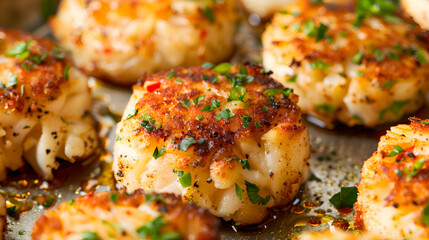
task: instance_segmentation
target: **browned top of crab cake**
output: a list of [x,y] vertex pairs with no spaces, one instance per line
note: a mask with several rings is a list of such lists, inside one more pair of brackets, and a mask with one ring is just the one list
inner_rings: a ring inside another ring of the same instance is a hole
[[8,30],[0,28],[0,109],[7,112],[11,111],[28,112],[32,112],[39,111],[40,106],[57,98],[61,93],[60,89],[68,84],[68,73],[70,66],[70,62],[65,58],[65,54],[61,52],[56,48],[54,43],[48,40],[35,37],[17,30]]
[[185,138],[195,142],[194,154],[202,156],[220,151],[226,152],[241,139],[253,135],[259,137],[274,127],[286,122],[296,122],[301,121],[301,113],[296,104],[298,97],[288,89],[283,89],[281,85],[269,77],[260,66],[248,65],[232,66],[228,64],[221,64],[214,68],[201,67],[181,68],[141,78],[141,83],[134,87],[134,96],[136,100],[135,109],[128,108],[125,113],[123,121],[123,133],[130,133],[134,137],[156,139],[164,139],[168,137],[175,142],[178,149]]
[[32,239],[67,239],[88,234],[103,239],[110,237],[117,239],[132,239],[154,237],[153,233],[160,237],[169,236],[173,239],[218,239],[218,232],[219,220],[206,210],[199,208],[192,204],[186,204],[172,194],[162,194],[146,193],[140,189],[130,194],[123,192],[116,192],[91,194],[78,198],[73,202],[60,204],[58,208],[42,214],[36,222],[33,228]]

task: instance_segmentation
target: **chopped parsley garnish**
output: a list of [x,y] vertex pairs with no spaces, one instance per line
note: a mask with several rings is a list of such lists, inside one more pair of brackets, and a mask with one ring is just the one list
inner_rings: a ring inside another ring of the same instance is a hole
[[121,141],[122,139],[122,137],[121,136],[117,136],[115,141]]
[[359,0],[357,4],[357,19],[354,24],[354,26],[359,27],[362,23],[365,17],[373,15],[379,16],[383,16],[385,19],[390,17],[395,17],[394,15],[397,9],[397,1],[389,0]]
[[99,234],[95,232],[91,232],[87,231],[89,232],[83,232],[81,236],[82,238],[82,240],[96,240],[101,239],[99,235],[97,235]]
[[260,189],[254,184],[247,181],[245,181],[246,189],[249,200],[254,204],[258,204],[258,205],[262,204],[263,205],[267,204],[270,199],[270,196],[266,196],[265,198],[261,197],[259,194]]
[[414,55],[414,56],[418,61],[421,65],[424,64],[428,62],[423,54],[421,50],[417,50]]
[[74,199],[70,199],[69,204],[71,206],[74,204],[75,200]]
[[387,108],[380,111],[379,115],[379,119],[383,119],[386,113],[390,111],[391,112],[395,115],[398,116],[402,108],[407,104],[408,104],[409,100],[406,100],[402,101],[395,101]]
[[7,87],[1,82],[0,83],[0,88],[3,89]]
[[287,82],[296,83],[297,79],[297,75],[296,74],[292,76],[286,76],[287,79],[286,80]]
[[118,197],[119,196],[118,193],[112,193],[109,195],[109,199],[114,203],[117,203]]
[[341,192],[336,193],[329,201],[338,209],[345,208],[352,208],[357,199],[357,195],[358,191],[356,187],[342,187],[340,191]]
[[294,92],[292,91],[294,90],[289,88],[285,88],[283,89],[268,89],[264,91],[264,94],[269,96],[273,96],[279,93],[281,93],[287,97],[289,97],[290,93]]
[[268,112],[268,108],[266,106],[262,106],[262,109],[264,112]]
[[[145,128],[146,131],[151,132],[154,130],[154,126],[153,125],[155,122],[155,120],[151,118],[148,119],[150,120],[145,120],[140,123],[141,126]],[[160,127],[156,127],[157,130]]]
[[125,119],[129,119],[135,116],[136,116],[137,112],[138,114],[138,109],[135,109],[134,111],[127,115]]
[[222,118],[226,120],[228,120],[236,115],[228,109],[225,109],[225,110],[221,112],[217,115],[214,117],[218,120],[221,120]]
[[383,87],[382,85],[381,89],[391,89],[389,88],[393,87],[393,85],[397,82],[395,81],[385,81]]
[[206,140],[204,138],[200,138],[198,141],[199,146],[200,145],[204,144]]
[[20,61],[21,60],[24,60],[29,57],[30,53],[30,52],[28,49],[29,45],[33,42],[30,39],[27,43],[23,41],[21,41],[11,49],[7,50],[5,53],[10,56],[19,56]]
[[398,145],[396,146],[395,146],[393,150],[387,155],[387,157],[391,157],[396,155],[405,151],[403,148]]
[[177,75],[176,72],[172,72],[167,75],[166,76],[167,80],[168,79],[175,77]]
[[195,118],[199,121],[202,121],[204,117],[202,116],[197,116],[197,118]]
[[203,14],[207,20],[208,19],[212,24],[215,20],[215,16],[213,12],[212,8],[211,8],[207,5],[206,5],[203,10]]
[[325,70],[331,65],[328,63],[324,63],[323,61],[317,60],[315,61],[314,61],[310,63],[310,67],[313,69],[319,68],[323,70]]
[[418,175],[423,166],[423,165],[426,160],[423,158],[422,158],[417,161],[416,161],[410,170],[406,168],[404,169],[406,176],[406,181],[410,181],[414,176]]
[[175,81],[181,84],[182,82],[183,84],[183,80],[182,80],[178,78],[175,80]]
[[162,146],[158,151],[158,147],[156,147],[153,153],[153,157],[156,159],[157,159],[165,153],[165,146]]
[[202,68],[207,70],[212,68],[215,66],[213,64],[209,62],[206,62],[202,64]]
[[201,111],[212,111],[216,108],[220,107],[220,101],[216,99],[212,99],[211,102],[211,104],[205,105]]
[[244,98],[246,93],[246,89],[244,87],[240,86],[234,86],[231,90],[230,95],[227,100],[228,102],[233,101],[240,101],[244,102]]
[[185,100],[183,99],[179,101],[185,106],[188,107],[190,107],[190,101],[189,100]]
[[200,102],[198,101],[201,101],[205,99],[205,95],[203,95],[198,97],[197,97],[193,99],[192,100],[195,105],[196,105]]
[[218,65],[212,70],[217,73],[224,74],[228,73],[231,69],[231,66],[233,66],[229,63],[222,63]]
[[317,177],[317,176],[312,173],[311,174],[308,180],[310,181],[314,181],[321,182],[321,179]]
[[236,182],[235,185],[235,190],[236,194],[240,201],[241,199],[242,201],[242,194],[243,190]]
[[63,75],[66,80],[69,80],[69,77],[68,72],[71,66],[69,65],[67,65],[64,70],[64,71]]
[[358,71],[356,75],[359,77],[361,77],[365,74],[363,72],[359,71]]
[[394,173],[400,177],[402,177],[403,173],[402,171],[398,169],[394,169]]
[[186,188],[192,185],[192,181],[190,173],[184,173],[184,171],[177,170],[173,170],[177,175],[180,183],[183,188]]
[[352,118],[362,124],[364,124],[364,120],[360,117],[356,115],[355,114]]
[[373,54],[377,61],[378,62],[380,62],[384,60],[386,56],[380,51],[382,50],[376,49],[371,49],[371,51]]
[[152,202],[153,201],[165,203],[166,201],[161,195],[153,194],[155,195],[147,194],[145,196],[145,204],[148,204]]
[[399,60],[399,55],[397,53],[390,51],[388,51],[388,53],[389,57],[395,60]]
[[184,138],[178,145],[178,149],[182,151],[185,151],[186,152],[190,146],[191,145],[196,143],[196,141],[192,138]]
[[242,165],[243,167],[249,171],[251,171],[250,165],[248,161],[248,159],[238,159],[238,160]]
[[255,126],[258,127],[262,127],[262,126],[259,122],[255,122]]
[[335,107],[328,104],[317,104],[319,105],[315,105],[315,107],[317,110],[321,110],[325,112],[330,114],[335,112],[336,110],[336,108]]
[[322,4],[325,2],[322,0],[311,0],[311,4]]
[[242,126],[245,128],[247,128],[247,127],[250,123],[252,119],[252,118],[246,115],[243,115],[243,122]]
[[10,75],[8,79],[8,81],[6,85],[7,88],[15,86],[18,82],[17,77],[17,75],[13,74],[14,75]]
[[359,51],[359,52],[355,54],[352,58],[352,61],[357,64],[361,64],[363,57],[364,53],[363,51]]
[[429,200],[424,207],[421,214],[420,218],[418,219],[419,221],[420,222],[427,226],[429,226]]
[[154,221],[148,222],[144,225],[138,228],[136,231],[140,238],[144,238],[145,239],[149,237],[152,239],[160,239],[165,240],[174,239],[178,239],[183,238],[181,234],[177,232],[171,232],[163,234],[161,231],[162,227],[168,224],[168,223],[163,220],[163,215],[160,215],[157,217],[153,220]]
[[408,118],[411,120],[418,121],[420,123],[427,125],[429,125],[429,121],[426,121],[413,117]]
[[60,119],[64,124],[69,125],[69,123],[62,117],[60,117]]

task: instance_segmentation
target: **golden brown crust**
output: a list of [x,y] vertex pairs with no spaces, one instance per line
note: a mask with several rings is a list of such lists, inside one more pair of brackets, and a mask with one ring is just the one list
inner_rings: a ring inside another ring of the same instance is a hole
[[[418,219],[422,211],[422,209],[427,203],[429,199],[429,156],[428,149],[429,135],[427,130],[428,120],[422,120],[415,118],[410,118],[412,124],[408,125],[399,125],[393,128],[384,136],[382,136],[377,150],[364,164],[362,171],[362,179],[359,185],[359,195],[357,203],[355,205],[356,210],[355,223],[356,228],[371,231],[377,233],[381,233],[390,229],[395,229],[395,233],[388,233],[395,238],[411,236],[417,237],[427,236],[428,232]],[[379,209],[373,206],[378,206],[383,209]]]
[[[106,212],[110,212],[113,207],[129,207],[136,210],[146,202],[149,197],[156,197],[164,200],[154,200],[147,204],[154,210],[162,214],[163,219],[169,224],[162,228],[162,232],[172,231],[176,231],[180,233],[184,239],[208,240],[215,239],[219,239],[217,230],[220,224],[219,220],[204,209],[199,208],[193,204],[185,204],[177,197],[172,194],[162,193],[163,194],[146,193],[142,190],[137,190],[130,194],[123,192],[110,192],[91,194],[77,198],[73,204],[65,203],[60,204],[58,209],[49,211],[43,214],[37,219],[32,231],[32,239],[46,239],[47,235],[56,232],[65,237],[71,234],[70,232],[64,232],[67,224],[71,224],[66,219],[62,219],[60,213],[63,211],[73,211],[77,214],[85,214],[85,210],[97,208],[97,211]],[[113,202],[111,196],[113,194],[117,194],[117,200]]]
[[[377,61],[376,57],[373,50],[379,50],[386,54],[389,51],[394,51],[396,45],[406,48],[412,46],[416,42],[422,45],[427,45],[428,38],[424,31],[416,25],[410,19],[402,18],[405,23],[401,26],[396,26],[388,23],[381,19],[383,31],[382,35],[374,34],[374,29],[368,22],[364,22],[357,28],[353,27],[353,24],[356,20],[356,15],[351,13],[355,11],[354,6],[350,5],[345,7],[343,4],[313,4],[308,0],[298,1],[288,6],[287,10],[295,10],[299,9],[299,15],[295,16],[285,23],[284,27],[292,36],[296,34],[292,28],[294,24],[301,24],[301,29],[305,22],[312,19],[317,27],[321,23],[326,23],[325,19],[338,19],[332,24],[328,24],[327,34],[334,37],[341,35],[347,40],[347,44],[333,50],[332,48],[333,44],[324,40],[318,41],[313,37],[302,37],[298,36],[294,37],[289,41],[278,40],[271,43],[273,45],[289,45],[297,51],[293,55],[292,68],[300,66],[300,62],[304,60],[312,62],[318,60],[332,65],[336,63],[342,63],[360,51],[364,51],[362,62],[366,69],[364,72],[366,79],[376,79],[381,86],[384,86],[385,80],[410,78],[420,66],[419,62],[411,55],[404,51],[399,54],[400,61],[387,57],[382,61]],[[359,34],[368,36],[362,40]],[[324,46],[314,46],[316,42]],[[405,63],[408,67],[403,67]],[[277,24],[275,20],[273,24]]]
[[[17,30],[8,30],[0,28],[0,58],[7,58],[7,63],[0,64],[0,71],[4,81],[0,80],[5,86],[9,76],[13,75],[17,76],[18,83],[12,87],[4,88],[0,88],[0,108],[9,111],[28,112],[28,113],[40,111],[40,108],[45,102],[53,100],[61,94],[60,88],[68,83],[64,76],[65,68],[71,64],[67,59],[58,60],[55,56],[66,57],[60,53],[55,51],[55,44],[49,40],[37,38]],[[32,41],[28,48],[31,53],[25,60],[21,60],[17,57],[7,55],[5,51],[13,49],[21,40],[27,43],[31,40]],[[46,54],[46,58],[42,62],[38,64],[31,60],[32,57],[41,57]]]
[[[175,136],[174,141],[179,144],[183,138],[205,139],[205,143],[196,146],[194,153],[201,156],[221,150],[227,152],[230,145],[234,145],[237,140],[251,135],[260,136],[276,126],[286,122],[295,122],[300,120],[300,110],[295,104],[298,100],[296,95],[292,94],[288,97],[284,97],[280,94],[275,95],[272,101],[262,93],[268,89],[279,89],[283,87],[267,76],[259,66],[248,64],[246,68],[249,76],[254,76],[254,81],[246,85],[246,96],[251,96],[246,102],[248,108],[239,108],[234,110],[235,116],[227,121],[223,119],[217,120],[215,111],[202,111],[205,106],[211,104],[213,99],[219,100],[223,106],[227,101],[228,95],[221,94],[216,95],[209,92],[229,92],[233,85],[222,75],[198,66],[189,68],[179,68],[166,72],[157,73],[148,77],[143,77],[140,82],[150,82],[150,87],[159,83],[160,87],[150,93],[140,84],[135,86],[135,90],[147,91],[140,97],[135,109],[145,109],[144,113],[140,112],[133,117],[124,121],[134,121],[133,119],[142,119],[142,115],[148,114],[155,120],[156,124],[162,124],[162,128],[149,132],[144,130],[144,127],[139,127],[133,131],[135,137],[140,136],[153,136],[159,139],[163,139],[170,136]],[[244,115],[251,117],[252,121],[246,128],[242,127]],[[232,78],[239,73],[238,67],[233,67],[228,76]],[[192,100],[202,95],[206,97],[195,105]],[[191,101],[190,107],[183,105],[180,100]],[[173,73],[177,74],[173,78],[167,78],[166,76]],[[206,89],[201,89],[201,81],[205,82]],[[216,75],[220,81],[211,83]],[[197,116],[204,116],[202,121],[197,120]],[[261,127],[255,126],[255,123],[259,123]],[[176,82],[179,78],[183,82]],[[205,77],[209,80],[201,80]]]

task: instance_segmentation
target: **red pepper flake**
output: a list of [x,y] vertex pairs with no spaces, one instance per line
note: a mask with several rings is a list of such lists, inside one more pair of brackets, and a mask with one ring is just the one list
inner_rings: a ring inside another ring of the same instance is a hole
[[207,30],[206,29],[202,29],[204,30],[201,30],[200,35],[200,39],[202,40],[206,38],[208,34]]
[[154,83],[150,85],[147,86],[147,90],[148,92],[152,92],[159,88],[161,85],[161,83],[159,82],[155,82],[157,83]]
[[104,50],[104,54],[107,54],[105,55],[110,54],[112,53],[112,49],[110,48],[105,48]]

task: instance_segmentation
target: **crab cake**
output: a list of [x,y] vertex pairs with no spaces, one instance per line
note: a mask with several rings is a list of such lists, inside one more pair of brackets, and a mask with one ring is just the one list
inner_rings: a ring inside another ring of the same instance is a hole
[[207,208],[215,215],[227,220],[231,219],[244,225],[259,223],[268,215],[267,208],[283,206],[293,199],[307,175],[309,154],[309,144],[307,128],[302,123],[300,110],[296,105],[298,98],[290,89],[285,89],[264,73],[260,66],[252,65],[232,66],[226,62],[212,68],[212,64],[205,64],[201,67],[181,68],[144,77],[141,83],[134,87],[134,92],[126,108],[122,119],[117,128],[117,140],[114,147],[114,161],[113,166],[117,181],[129,190],[142,189],[181,194],[184,201],[194,202],[201,207]]
[[429,29],[429,0],[401,0],[401,5],[407,14],[408,14],[423,28],[427,30]]
[[179,198],[169,194],[159,194],[149,193],[139,190],[130,194],[123,192],[100,193],[87,195],[70,202],[60,204],[58,209],[48,211],[40,216],[33,227],[32,240],[51,240],[62,239],[66,240],[83,239],[118,239],[122,240],[143,239],[175,239],[204,240],[219,239],[218,234],[219,220],[206,210],[197,207],[191,204],[184,204]]
[[242,5],[251,13],[255,13],[262,17],[267,17],[271,15],[275,12],[282,8],[284,5],[289,3],[293,0],[263,0],[265,1],[257,0],[241,0]]
[[222,1],[202,0],[198,1],[180,0],[65,0],[61,2],[57,16],[51,21],[52,31],[62,46],[69,51],[76,65],[92,75],[119,85],[133,85],[143,73],[151,73],[176,67],[196,65],[206,61],[217,62],[225,60],[232,54],[234,37],[236,29],[237,14],[235,8],[234,1]]
[[358,199],[355,205],[356,211],[356,225],[367,232],[377,234],[388,239],[429,239],[429,124],[429,120],[423,120],[412,118],[410,125],[399,125],[391,128],[386,135],[381,137],[377,150],[370,159],[365,162],[362,171]]
[[354,4],[337,3],[321,4],[312,4],[310,0],[303,0],[287,6],[286,10],[276,14],[263,35],[263,59],[265,69],[275,72],[273,77],[287,87],[293,88],[300,97],[300,106],[305,113],[315,116],[332,128],[334,122],[340,122],[350,126],[359,125],[370,127],[383,123],[396,121],[403,116],[414,112],[422,106],[429,81],[429,73],[428,54],[425,47],[423,32],[418,26],[388,10],[397,8],[394,4],[383,10],[383,16],[370,14],[369,10],[360,4],[356,14]]
[[91,103],[90,90],[87,85],[87,77],[71,65],[68,59],[50,41],[36,38],[18,31],[0,29],[0,180],[6,179],[7,169],[16,170],[23,166],[25,160],[34,168],[39,175],[46,179],[53,179],[52,170],[59,167],[58,158],[71,162],[89,157],[94,151],[97,146],[97,136],[92,118],[88,113]]

